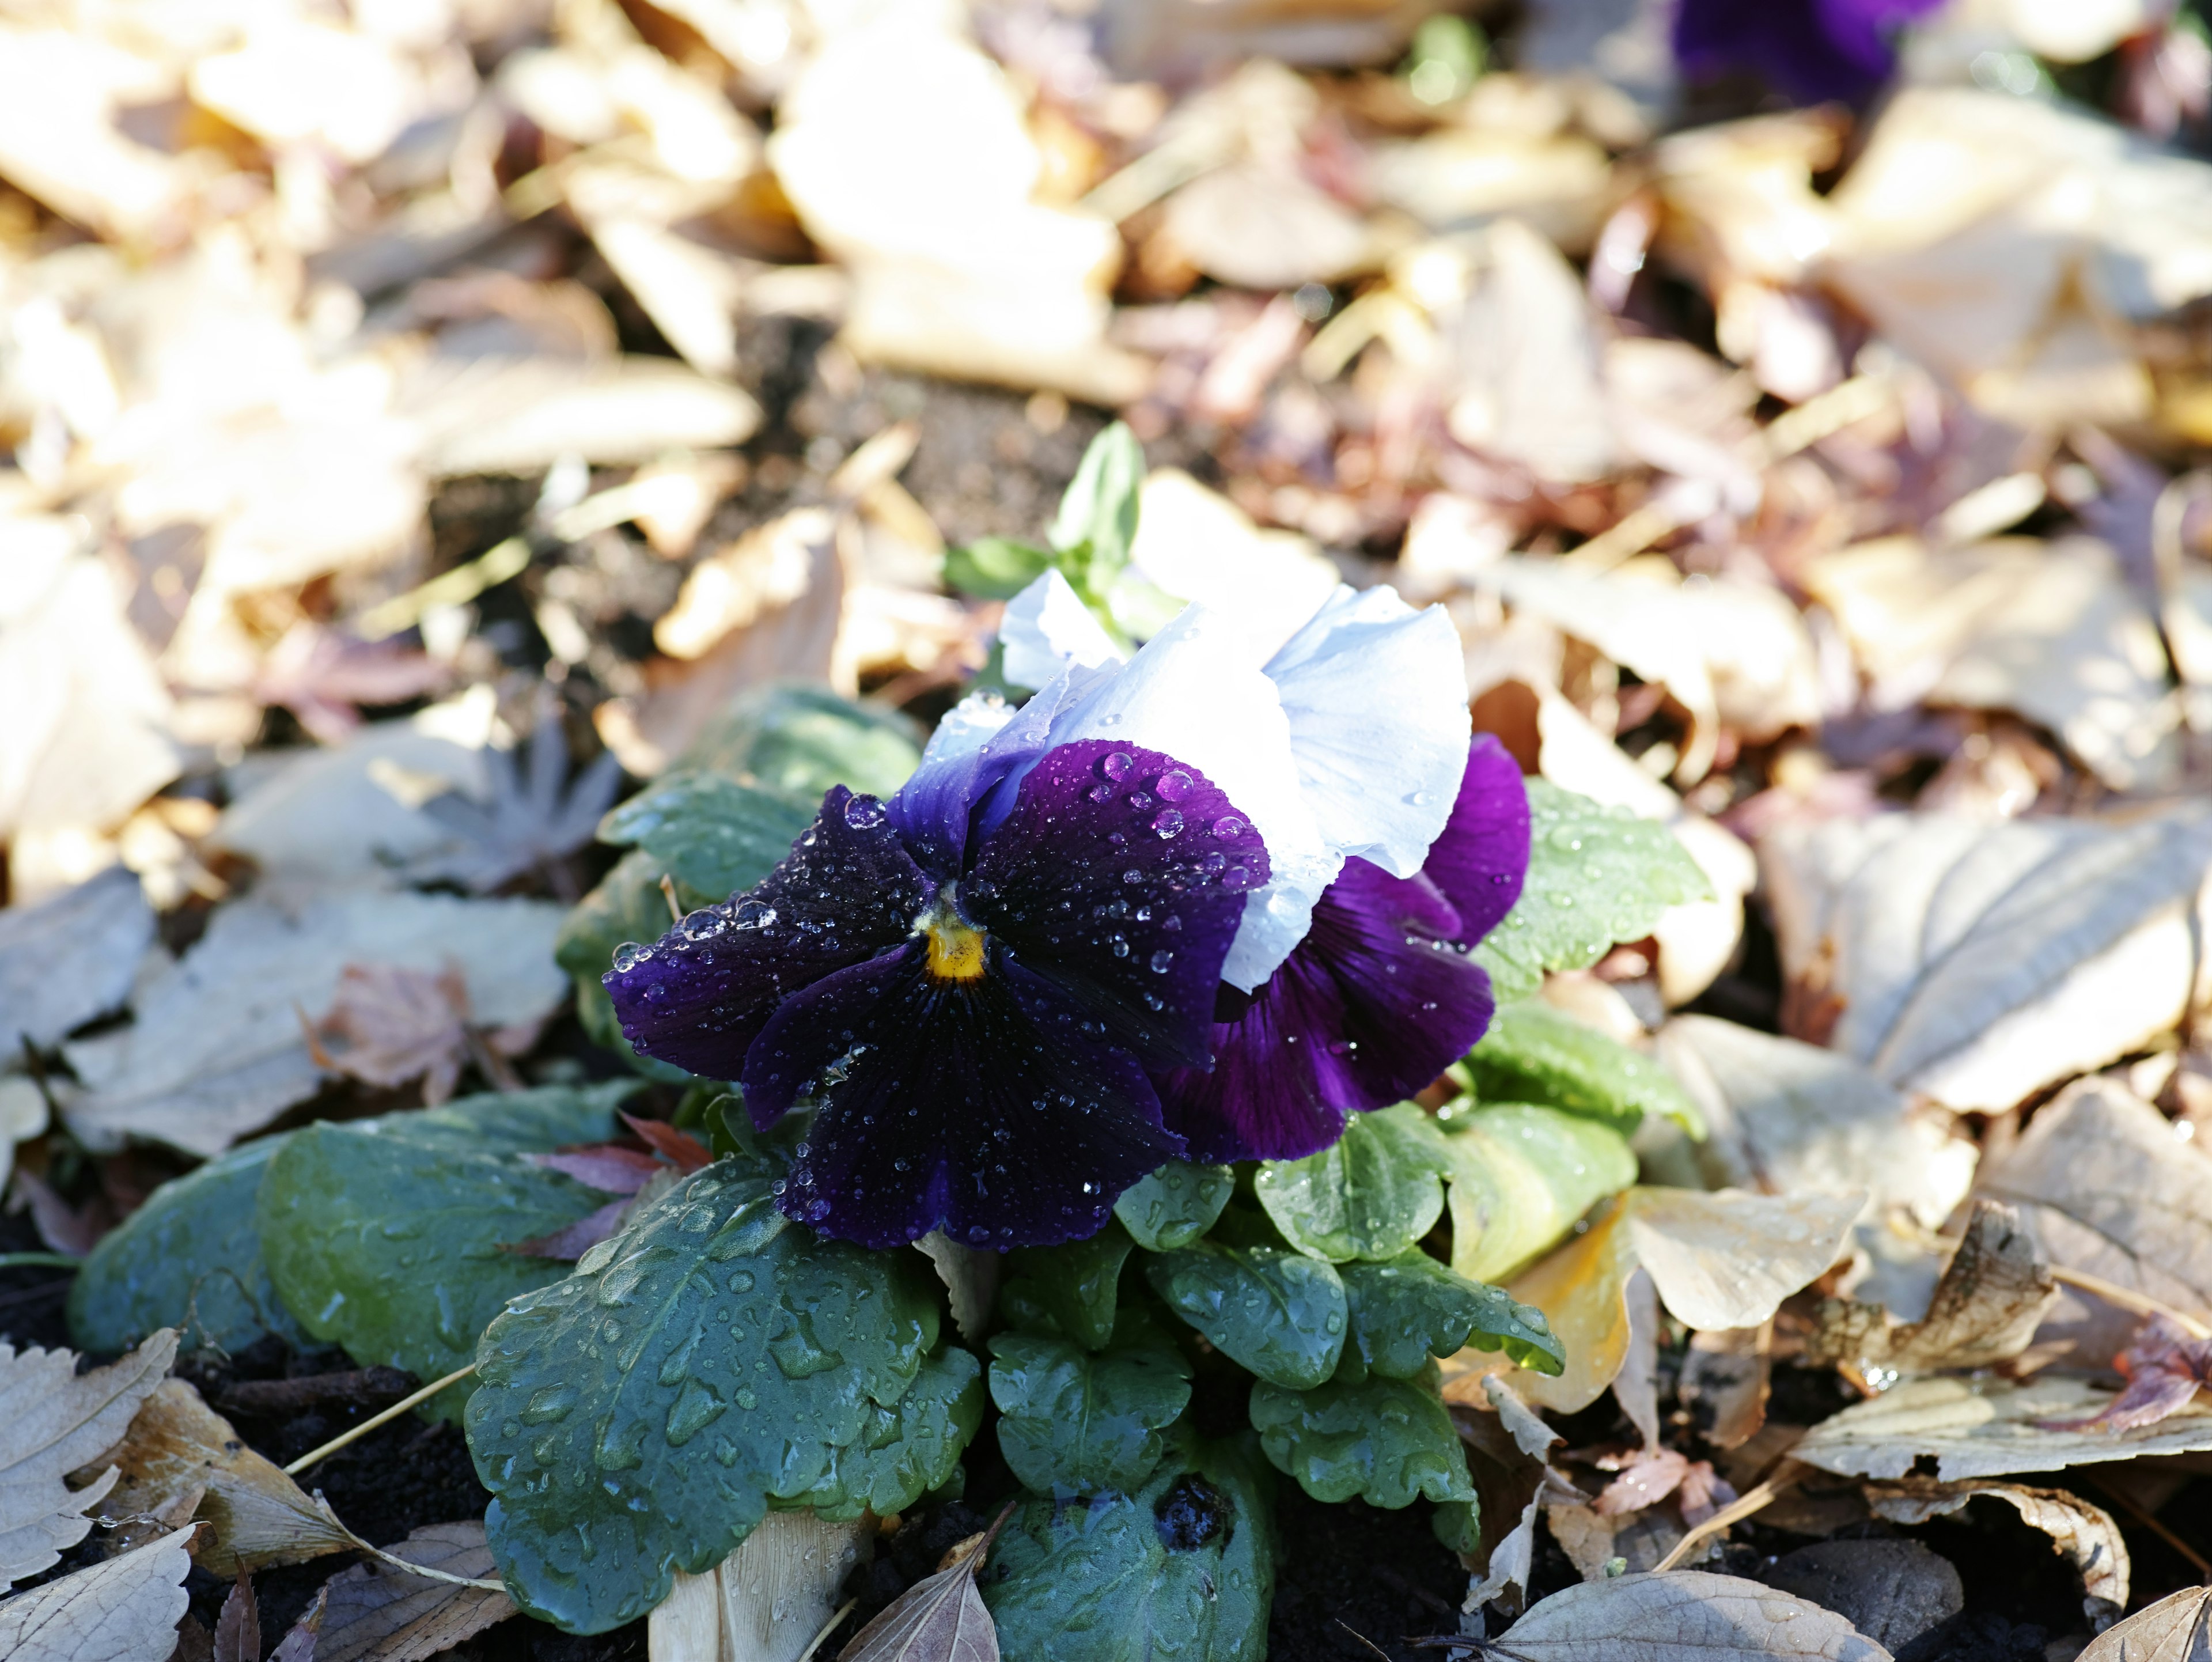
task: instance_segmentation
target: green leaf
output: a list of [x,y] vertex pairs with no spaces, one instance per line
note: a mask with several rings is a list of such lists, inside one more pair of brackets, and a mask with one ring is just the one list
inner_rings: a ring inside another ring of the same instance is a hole
[[861,1434],[850,1444],[829,1449],[829,1469],[821,1481],[805,1495],[774,1501],[780,1507],[807,1507],[832,1522],[856,1519],[866,1510],[883,1516],[896,1513],[949,1482],[958,1471],[960,1457],[980,1428],[986,1395],[981,1363],[971,1352],[951,1345],[925,1359],[913,1383],[890,1408],[868,1400]]
[[1186,1432],[1177,1434],[1170,1453],[1134,1495],[1105,1495],[1084,1504],[1040,1498],[1026,1501],[999,1540],[980,1582],[1004,1657],[1031,1662],[1263,1662],[1273,1587],[1275,1549],[1269,1492],[1271,1473],[1239,1444],[1201,1445]]
[[957,1407],[949,1441],[969,1419],[955,1362],[921,1378],[939,1332],[939,1294],[926,1258],[915,1251],[870,1252],[791,1224],[775,1205],[775,1163],[733,1158],[691,1176],[580,1259],[569,1276],[514,1300],[486,1330],[477,1353],[481,1382],[466,1418],[477,1475],[496,1497],[485,1518],[489,1537],[507,1586],[523,1608],[572,1632],[600,1633],[643,1615],[667,1595],[676,1570],[701,1574],[734,1549],[775,1500],[797,1503],[832,1490],[889,1511],[908,1505],[945,1464],[942,1440],[908,1459],[875,1447],[853,1465],[854,1446],[884,1434],[882,1410],[922,1388],[921,1421],[948,1399]]
[[1098,603],[1127,564],[1138,526],[1140,495],[1146,471],[1142,448],[1127,423],[1116,421],[1101,432],[1090,444],[1061,501],[1048,535],[1054,548],[1066,554],[1082,549],[1086,557],[1073,569],[1062,563],[1073,584],[1087,602]]
[[1531,858],[1520,898],[1505,919],[1478,946],[1473,956],[1489,971],[1501,1004],[1534,993],[1547,971],[1586,968],[1596,963],[1614,944],[1645,938],[1668,906],[1711,898],[1710,881],[1665,825],[1634,817],[1625,809],[1607,808],[1533,776],[1526,782],[1531,816]]
[[1436,1504],[1431,1515],[1432,1530],[1437,1539],[1449,1550],[1468,1555],[1479,1552],[1482,1544],[1480,1501],[1472,1500],[1465,1501],[1447,1501]]
[[1337,1502],[1357,1497],[1386,1510],[1403,1507],[1422,1495],[1435,1501],[1470,1501],[1475,1496],[1461,1442],[1439,1394],[1439,1373],[1432,1361],[1412,1379],[1374,1374],[1358,1383],[1334,1381],[1300,1392],[1263,1381],[1254,1385],[1250,1415],[1268,1460],[1318,1501]]
[[[611,965],[612,953],[622,942],[656,941],[672,924],[667,903],[659,886],[662,863],[647,850],[635,848],[623,856],[597,886],[565,918],[555,942],[555,960],[575,981],[579,1021],[590,1041],[623,1057],[643,1076],[665,1083],[681,1083],[694,1077],[684,1070],[637,1054],[624,1036],[600,977]],[[702,905],[721,897],[684,894],[679,888],[678,904]]]
[[1333,1266],[1296,1252],[1263,1246],[1226,1246],[1207,1241],[1152,1257],[1145,1266],[1151,1284],[1170,1307],[1225,1355],[1261,1377],[1292,1388],[1320,1384],[1334,1370],[1344,1344],[1347,1304],[1342,1283]]
[[707,770],[815,804],[831,786],[842,783],[856,793],[888,796],[902,785],[919,762],[920,750],[915,725],[902,714],[842,698],[823,688],[805,684],[778,684],[749,690],[708,724],[677,760],[679,767]]
[[598,831],[601,842],[641,847],[689,894],[704,897],[701,904],[716,903],[759,883],[812,823],[817,806],[813,801],[699,770],[688,770],[665,776],[605,815]]
[[1702,1117],[1693,1099],[1662,1066],[1619,1042],[1540,1002],[1525,1001],[1500,1007],[1489,1029],[1466,1059],[1467,1078],[1479,1100],[1540,1103],[1602,1121],[1625,1135],[1632,1135],[1647,1113],[1671,1119],[1695,1138],[1705,1135]]
[[[638,1087],[628,1081],[583,1088],[560,1087],[465,1099],[438,1109],[308,1126],[293,1133],[272,1159],[259,1188],[256,1217],[270,1275],[279,1295],[313,1338],[339,1344],[360,1364],[404,1367],[427,1382],[464,1367],[473,1356],[479,1334],[508,1300],[562,1275],[563,1264],[503,1249],[573,1224],[607,1204],[611,1196],[528,1161],[527,1154],[612,1135],[615,1106]],[[471,1386],[465,1380],[434,1398],[431,1413],[456,1418]]]
[[103,1353],[126,1351],[161,1326],[179,1327],[188,1344],[203,1341],[231,1353],[242,1349],[268,1333],[299,1349],[312,1342],[278,1297],[264,1265],[254,1198],[269,1163],[288,1139],[278,1135],[237,1148],[159,1187],[123,1224],[103,1238],[87,1258],[70,1290],[67,1315],[72,1339],[80,1348]]
[[1555,1375],[1564,1369],[1564,1353],[1542,1312],[1516,1301],[1497,1286],[1470,1282],[1416,1248],[1389,1262],[1351,1263],[1340,1267],[1349,1306],[1350,1330],[1335,1379],[1353,1381],[1370,1372],[1394,1378],[1415,1378],[1433,1358],[1449,1356],[1469,1344],[1487,1350],[1504,1349],[1516,1364]]
[[1018,1249],[1008,1254],[1006,1267],[1010,1278],[1000,1292],[1001,1308],[1009,1320],[1039,1331],[1063,1336],[1092,1351],[1103,1348],[1114,1336],[1118,1279],[1133,1245],[1127,1232],[1110,1220],[1104,1229],[1089,1239],[1049,1247]]
[[1115,1202],[1115,1214],[1139,1245],[1152,1251],[1167,1251],[1187,1245],[1201,1237],[1220,1215],[1235,1189],[1235,1175],[1227,1166],[1200,1166],[1177,1160],[1169,1162],[1125,1190]]
[[1328,1149],[1298,1160],[1263,1163],[1255,1176],[1255,1192],[1285,1240],[1305,1253],[1332,1261],[1394,1258],[1418,1242],[1438,1221],[1443,1205],[1442,1175],[1451,1168],[1449,1143],[1427,1114],[1411,1103],[1349,1116],[1342,1137]]
[[1449,1202],[1453,1231],[1452,1269],[1472,1282],[1502,1282],[1565,1236],[1595,1202],[1631,1185],[1638,1174],[1637,1160],[1625,1139],[1601,1123],[1543,1106],[1504,1104],[1438,1115],[1454,1158]]
[[1163,1430],[1179,1417],[1190,1399],[1189,1368],[1178,1351],[1164,1343],[1092,1355],[1063,1339],[1004,1331],[991,1337],[990,1395],[1002,1413],[997,1428],[1000,1450],[1015,1476],[1031,1491],[1058,1495],[1133,1491],[1152,1473],[1164,1452]]
[[1010,600],[1056,563],[1049,552],[1009,539],[985,536],[965,546],[949,549],[945,555],[944,579],[951,589],[982,599]]

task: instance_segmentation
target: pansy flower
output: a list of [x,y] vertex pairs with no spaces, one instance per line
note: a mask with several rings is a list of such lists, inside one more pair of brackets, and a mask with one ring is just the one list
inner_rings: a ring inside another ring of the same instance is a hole
[[1863,104],[1878,90],[1895,68],[1894,37],[1905,24],[1935,9],[1942,0],[1680,0],[1673,27],[1673,50],[1678,64],[1691,75],[1709,76],[1738,69],[1755,70],[1773,85],[1803,103],[1834,100]]

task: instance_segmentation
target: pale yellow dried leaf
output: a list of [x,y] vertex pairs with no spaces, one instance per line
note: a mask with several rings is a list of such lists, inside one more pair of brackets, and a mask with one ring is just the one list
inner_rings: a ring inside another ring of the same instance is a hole
[[[140,1407],[162,1381],[175,1355],[179,1337],[173,1330],[161,1329],[116,1363],[78,1376],[73,1352],[33,1348],[20,1352],[0,1342],[0,1586],[50,1568],[92,1528],[86,1509],[109,1495],[118,1478],[109,1462],[94,1460],[122,1436]],[[71,1472],[84,1476],[85,1485],[73,1491],[63,1481]]]
[[2080,1655],[2076,1662],[2212,1662],[2212,1588],[2189,1587],[2171,1595],[2122,1622],[2095,1639]]
[[2053,1549],[2081,1577],[2086,1596],[2124,1610],[2129,1598],[2132,1563],[2124,1537],[2112,1515],[2074,1493],[2005,1483],[1967,1482],[1947,1483],[1926,1478],[1904,1477],[1890,1482],[1868,1484],[1865,1493],[1869,1509],[1879,1518],[1907,1526],[1923,1523],[1935,1517],[1956,1513],[1974,1498],[1991,1498],[2013,1507],[2025,1523],[2050,1537]]
[[178,1642],[177,1627],[190,1604],[183,1583],[193,1563],[186,1547],[195,1526],[186,1525],[126,1555],[112,1557],[0,1603],[0,1653],[13,1662],[167,1662]]
[[1709,1194],[1679,1189],[1641,1188],[1632,1192],[1627,1221],[1634,1251],[1671,1312],[1696,1330],[1754,1328],[1772,1317],[1783,1300],[1812,1282],[1834,1263],[1864,1202],[1863,1194],[1763,1196],[1729,1190]]
[[652,1613],[648,1626],[649,1662],[795,1662],[836,1612],[847,1577],[866,1553],[872,1525],[869,1519],[831,1523],[801,1512],[771,1512],[730,1557],[702,1576],[678,1574],[669,1598]]
[[1837,1299],[1825,1301],[1807,1349],[1809,1361],[1903,1373],[1984,1367],[2017,1356],[2027,1348],[2060,1293],[2041,1247],[2014,1208],[1978,1200],[1960,1246],[1942,1274],[1923,1319],[1898,1324],[1883,1307]]
[[839,1662],[1000,1662],[1000,1653],[994,1624],[975,1585],[997,1525],[988,1535],[980,1534],[953,1549],[962,1554],[956,1562],[913,1586],[874,1618],[839,1653]]
[[1632,1575],[1583,1583],[1540,1601],[1510,1629],[1501,1643],[1504,1653],[1525,1662],[1584,1662],[1600,1653],[1613,1662],[1713,1662],[1713,1659],[1801,1659],[1808,1662],[1889,1662],[1889,1653],[1856,1632],[1846,1620],[1809,1602],[1748,1580],[1694,1570]]
[[1881,1395],[1848,1408],[1814,1428],[1790,1452],[1797,1459],[1838,1475],[1895,1479],[1911,1473],[1923,1457],[1936,1460],[1936,1477],[1948,1481],[2129,1459],[2142,1456],[2212,1452],[2212,1407],[2199,1401],[2156,1424],[2125,1430],[2052,1430],[2041,1422],[2088,1419],[2112,1402],[2114,1392],[2081,1378],[2051,1377],[2025,1383],[1933,1374],[1907,1380]]
[[947,1291],[951,1313],[963,1337],[979,1343],[988,1325],[1000,1276],[1001,1259],[998,1253],[965,1246],[938,1229],[914,1242],[915,1247],[928,1257]]

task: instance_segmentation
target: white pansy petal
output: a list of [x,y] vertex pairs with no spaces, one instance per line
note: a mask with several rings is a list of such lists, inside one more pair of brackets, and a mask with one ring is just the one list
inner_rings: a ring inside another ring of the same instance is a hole
[[1364,858],[1401,878],[1416,874],[1450,813],[1467,764],[1471,727],[1463,650],[1456,629],[1441,606],[1416,611],[1386,586],[1360,591],[1342,587],[1267,664],[1288,721],[1293,755],[1315,825],[1339,855]]
[[[1310,927],[1312,905],[1341,867],[1341,856],[1328,848],[1314,823],[1291,753],[1290,727],[1275,690],[1238,630],[1221,618],[1194,606],[1134,656],[1121,672],[1069,706],[1053,723],[1048,741],[1054,746],[1085,740],[1109,740],[1162,752],[1198,770],[1224,791],[1265,838],[1271,880],[1247,898],[1246,915],[1223,970],[1223,979],[1249,991],[1273,973]],[[1205,827],[1191,827],[1184,835],[1205,835]]]
[[1007,602],[1000,631],[1006,680],[1016,686],[1042,687],[1069,666],[1088,667],[1124,661],[1125,654],[1058,570],[1052,570],[1037,579]]

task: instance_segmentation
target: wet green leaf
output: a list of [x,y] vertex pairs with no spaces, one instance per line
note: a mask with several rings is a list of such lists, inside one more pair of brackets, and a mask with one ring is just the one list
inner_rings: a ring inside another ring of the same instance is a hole
[[297,1348],[309,1345],[308,1336],[279,1300],[264,1266],[254,1200],[269,1162],[288,1139],[278,1135],[238,1148],[160,1187],[123,1224],[102,1239],[84,1263],[70,1291],[67,1316],[74,1343],[86,1350],[109,1354],[128,1349],[161,1326],[177,1326],[187,1347],[204,1342],[234,1353],[272,1333]]
[[1526,997],[1540,985],[1546,971],[1587,968],[1618,943],[1644,939],[1670,905],[1711,898],[1710,881],[1668,829],[1531,777],[1526,781],[1531,815],[1530,863],[1519,901],[1505,918],[1476,948],[1474,956],[1489,972],[1500,1003]]
[[855,1519],[866,1509],[886,1516],[912,1505],[917,1497],[942,1488],[957,1473],[960,1457],[980,1428],[986,1395],[982,1364],[971,1352],[951,1345],[923,1361],[914,1382],[890,1407],[867,1401],[862,1433],[850,1444],[829,1449],[829,1469],[821,1481],[802,1496],[777,1498],[778,1506],[805,1507],[833,1521]]
[[1139,1245],[1153,1251],[1168,1251],[1189,1245],[1205,1234],[1222,1212],[1235,1188],[1235,1176],[1229,1166],[1197,1165],[1171,1160],[1125,1190],[1115,1202],[1115,1214]]
[[[626,941],[651,941],[666,931],[672,922],[667,902],[659,886],[662,862],[646,849],[634,849],[622,857],[597,886],[564,919],[555,945],[555,959],[576,983],[578,1020],[591,1041],[626,1058],[636,1070],[649,1079],[672,1083],[690,1080],[689,1072],[638,1055],[624,1037],[600,977],[611,967],[614,948]],[[721,897],[684,892],[679,885],[678,906],[695,907]]]
[[678,767],[703,770],[817,803],[831,785],[843,783],[856,793],[888,796],[904,782],[920,760],[917,732],[909,719],[896,712],[842,697],[820,685],[784,682],[747,691],[710,721],[676,761]]
[[[945,1359],[923,1374],[939,1332],[939,1294],[927,1259],[914,1251],[876,1252],[818,1238],[775,1209],[775,1165],[737,1157],[694,1174],[583,1257],[568,1277],[515,1300],[486,1330],[477,1353],[481,1381],[466,1417],[477,1474],[496,1497],[485,1521],[507,1586],[526,1609],[573,1632],[602,1632],[642,1615],[665,1597],[677,1570],[699,1574],[728,1555],[776,1500],[795,1503],[831,1490],[893,1511],[918,1497],[969,1424],[961,1364]],[[950,1428],[921,1427],[934,1441],[907,1458],[884,1445],[853,1465],[854,1446],[884,1434],[883,1415],[920,1388],[919,1422],[950,1409]]]
[[1148,1481],[1133,1495],[1103,1495],[1088,1501],[1030,1500],[1017,1513],[992,1553],[981,1580],[1004,1657],[1030,1662],[1262,1662],[1274,1581],[1274,1551],[1267,1470],[1252,1452],[1236,1444],[1205,1446],[1182,1432]]
[[945,553],[945,580],[950,588],[982,599],[1010,600],[1054,565],[1054,557],[1048,551],[1012,539],[985,536],[966,545],[950,549]]
[[1439,1393],[1439,1373],[1432,1361],[1412,1379],[1395,1379],[1376,1373],[1357,1383],[1336,1380],[1304,1391],[1288,1390],[1263,1380],[1253,1388],[1250,1415],[1268,1459],[1316,1499],[1334,1503],[1358,1496],[1373,1506],[1395,1510],[1422,1495],[1434,1501],[1468,1501],[1475,1498],[1463,1451]]
[[[270,1161],[259,1189],[256,1219],[270,1278],[279,1295],[313,1338],[341,1345],[358,1363],[398,1366],[428,1381],[460,1368],[473,1357],[478,1336],[507,1300],[560,1276],[563,1265],[502,1249],[573,1224],[606,1204],[611,1196],[529,1161],[526,1154],[613,1135],[615,1105],[637,1087],[634,1081],[582,1088],[558,1087],[465,1099],[441,1107],[351,1122],[316,1123],[293,1133]],[[434,1399],[434,1412],[455,1418],[471,1386],[465,1381]]]
[[1559,1240],[1595,1202],[1629,1186],[1637,1179],[1637,1159],[1624,1138],[1603,1123],[1552,1108],[1527,1105],[1485,1105],[1438,1116],[1453,1157],[1449,1202],[1453,1233],[1452,1269],[1472,1282],[1501,1282]]
[[1110,1220],[1104,1229],[1090,1239],[1049,1247],[1018,1249],[1006,1256],[1007,1282],[1000,1294],[1000,1310],[1009,1321],[1034,1330],[1063,1336],[1091,1350],[1103,1348],[1114,1335],[1119,1275],[1133,1245],[1127,1231]]
[[1443,1206],[1442,1175],[1450,1169],[1451,1155],[1445,1138],[1427,1114],[1413,1104],[1349,1116],[1343,1136],[1328,1149],[1298,1160],[1263,1163],[1255,1179],[1255,1194],[1285,1239],[1304,1253],[1334,1261],[1394,1258],[1418,1242],[1437,1221]]
[[1443,1501],[1434,1506],[1431,1518],[1432,1530],[1437,1539],[1449,1549],[1460,1554],[1472,1555],[1480,1550],[1482,1544],[1481,1515],[1479,1500],[1462,1501]]
[[702,897],[701,904],[719,902],[761,881],[813,821],[817,801],[738,782],[707,770],[688,770],[665,776],[606,814],[599,827],[599,840],[616,844],[634,844],[652,856],[687,895]]
[[1147,470],[1141,447],[1127,424],[1115,421],[1091,442],[1061,501],[1048,535],[1053,546],[1065,557],[1058,562],[1079,594],[1096,606],[1127,564],[1139,521],[1140,494]]
[[1504,1349],[1517,1364],[1556,1375],[1564,1367],[1561,1347],[1541,1312],[1519,1303],[1498,1287],[1469,1281],[1416,1248],[1387,1263],[1352,1263],[1339,1267],[1348,1303],[1351,1329],[1335,1379],[1353,1381],[1370,1372],[1395,1378],[1414,1378],[1434,1359],[1451,1355],[1469,1344],[1485,1350]]
[[1179,1417],[1189,1400],[1188,1367],[1178,1351],[1163,1342],[1093,1355],[1063,1339],[1002,1331],[991,1339],[990,1396],[1002,1413],[997,1427],[1000,1446],[1009,1467],[1025,1487],[1038,1493],[1061,1495],[1135,1490],[1158,1465],[1164,1448],[1162,1432]]
[[1632,1135],[1647,1113],[1671,1119],[1696,1138],[1705,1135],[1702,1115],[1686,1092],[1659,1062],[1542,1003],[1528,1001],[1500,1007],[1488,1031],[1466,1059],[1466,1075],[1476,1098],[1484,1102],[1538,1102],[1604,1122],[1625,1135]]
[[1333,1266],[1296,1252],[1265,1246],[1228,1246],[1208,1241],[1152,1257],[1145,1265],[1151,1284],[1169,1306],[1222,1352],[1261,1378],[1293,1388],[1319,1384],[1334,1371],[1345,1341],[1347,1306],[1343,1285]]

